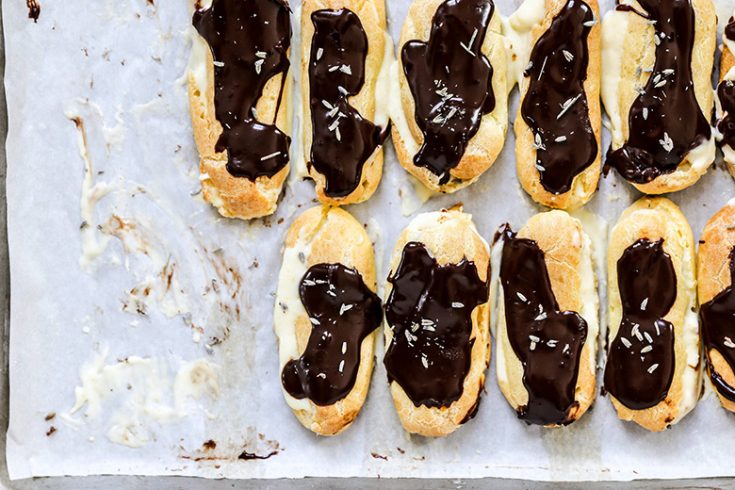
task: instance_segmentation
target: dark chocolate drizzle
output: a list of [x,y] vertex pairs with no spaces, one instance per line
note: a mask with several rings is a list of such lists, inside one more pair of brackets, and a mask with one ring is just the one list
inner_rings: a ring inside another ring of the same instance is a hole
[[[731,80],[723,80],[718,84],[717,93],[723,115],[717,122],[717,128],[721,136],[721,143],[735,149],[735,81]],[[735,40],[735,20],[732,16],[729,20],[724,32],[725,39]]]
[[672,324],[663,319],[675,302],[677,294],[677,278],[670,256],[663,250],[663,239],[654,242],[643,237],[627,248],[617,262],[618,284],[622,306],[622,317],[618,332],[611,344],[604,375],[604,388],[626,407],[635,410],[647,409],[656,405],[665,399],[672,381],[675,367],[674,332]]
[[[726,26],[724,30],[724,35],[727,39],[731,40],[735,40],[735,19],[734,17],[730,17]],[[735,53],[731,54],[735,55]]]
[[729,253],[731,284],[720,292],[712,299],[700,307],[700,315],[702,327],[702,333],[708,369],[713,384],[720,394],[729,400],[735,402],[735,387],[729,385],[714,371],[710,357],[710,351],[715,350],[720,353],[730,367],[735,371],[735,292],[732,281],[735,280],[735,247]]
[[692,53],[695,36],[695,13],[690,0],[639,0],[643,13],[627,5],[617,5],[616,10],[632,12],[653,22],[657,41],[654,68],[645,86],[633,103],[628,114],[629,126],[628,140],[619,148],[608,152],[606,166],[615,168],[626,180],[640,184],[648,183],[660,176],[675,171],[688,152],[711,137],[711,128],[696,99],[691,67]]
[[461,397],[465,378],[471,366],[471,352],[475,339],[471,338],[472,328],[471,314],[475,307],[488,301],[489,290],[487,283],[480,279],[474,262],[464,259],[458,264],[439,265],[422,243],[410,242],[404,247],[398,270],[388,280],[394,286],[385,306],[387,321],[394,334],[384,358],[389,381],[398,383],[416,406],[445,407],[450,405]]
[[360,183],[364,164],[382,142],[381,128],[361,116],[359,112],[350,105],[348,98],[357,95],[363,87],[365,78],[365,62],[368,50],[368,39],[358,16],[349,9],[334,10],[320,10],[312,13],[311,18],[315,29],[312,41],[309,67],[310,101],[312,128],[311,165],[326,178],[325,195],[332,197],[344,197],[353,192]]
[[495,107],[495,97],[492,85],[493,68],[481,49],[489,23],[494,11],[493,0],[446,0],[437,10],[433,18],[429,42],[415,40],[407,42],[402,49],[403,69],[415,103],[415,120],[424,136],[424,142],[414,158],[414,164],[428,169],[438,177],[441,184],[447,183],[450,177],[449,171],[458,165],[469,141],[478,132],[482,115],[492,112]]
[[[262,176],[271,177],[277,173],[288,163],[290,138],[274,125],[257,121],[256,105],[267,82],[279,74],[283,74],[281,85],[281,96],[290,64],[287,55],[291,38],[290,11],[286,0],[214,0],[209,8],[196,10],[193,17],[193,25],[210,46],[214,62],[214,101],[216,117],[222,126],[222,132],[215,146],[217,152],[226,151],[228,159],[226,168],[232,176],[253,180]],[[281,102],[279,94],[278,107]]]
[[587,98],[584,90],[589,58],[587,40],[590,29],[595,21],[593,12],[587,4],[580,0],[569,0],[552,21],[548,29],[538,40],[532,50],[529,65],[524,72],[524,76],[529,78],[529,85],[521,106],[521,116],[535,135],[536,163],[542,185],[549,193],[562,194],[570,190],[574,178],[591,165],[597,155],[598,146],[590,120]]
[[723,117],[717,121],[717,128],[722,137],[721,143],[729,146],[735,149],[735,81],[729,80],[723,80],[718,85],[717,92],[723,115]]
[[365,285],[359,272],[340,264],[318,264],[309,268],[299,284],[300,298],[313,325],[305,351],[300,358],[289,361],[284,367],[281,375],[284,388],[293,397],[299,399],[308,398],[317,405],[330,405],[347,396],[354,386],[359,368],[362,341],[379,326],[382,320],[381,299]]
[[575,392],[579,371],[581,353],[587,337],[588,324],[577,312],[560,310],[552,288],[545,260],[545,254],[534,240],[517,237],[506,224],[502,232],[504,238],[500,276],[503,290],[507,334],[511,347],[523,365],[523,382],[528,394],[528,404],[518,409],[519,417],[529,423],[543,425],[564,425],[570,423],[569,412],[579,404],[575,399]]

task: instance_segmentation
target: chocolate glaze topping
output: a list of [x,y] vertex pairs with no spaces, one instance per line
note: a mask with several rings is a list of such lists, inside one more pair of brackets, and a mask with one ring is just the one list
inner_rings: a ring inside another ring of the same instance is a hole
[[382,320],[382,311],[380,298],[366,286],[358,272],[341,264],[318,264],[309,268],[299,284],[300,298],[313,325],[305,351],[300,358],[289,361],[284,367],[282,373],[282,384],[290,395],[298,399],[308,398],[319,406],[330,405],[348,395],[355,383],[360,363],[360,353],[362,341],[379,326]]
[[216,152],[226,151],[228,156],[227,169],[234,177],[243,177],[253,180],[261,176],[271,177],[281,170],[288,162],[290,138],[272,124],[259,121],[255,112],[256,104],[267,82],[279,74],[283,74],[281,85],[281,95],[289,66],[287,55],[290,44],[291,31],[289,6],[285,0],[214,0],[209,8],[196,10],[193,17],[193,25],[210,46],[214,61],[214,101],[216,117],[223,129],[215,147]]
[[472,328],[471,314],[475,307],[487,302],[489,293],[488,284],[480,279],[474,262],[464,259],[458,264],[439,265],[422,243],[410,242],[404,247],[399,268],[388,281],[394,286],[385,306],[387,320],[394,335],[384,358],[389,380],[397,382],[404,390],[415,406],[446,407],[461,397],[465,378],[471,366],[471,350],[475,339],[471,338]]
[[517,237],[506,224],[502,232],[504,240],[500,278],[503,287],[507,334],[511,347],[523,365],[523,382],[528,394],[528,405],[519,409],[519,417],[530,423],[542,425],[570,423],[569,410],[579,404],[575,400],[575,390],[579,371],[580,357],[587,335],[587,323],[578,313],[571,311],[560,311],[550,280],[543,252],[534,240]]
[[[717,128],[722,136],[722,144],[735,148],[735,81],[729,80],[722,80],[717,87],[717,94],[724,116],[717,123]],[[725,37],[731,40],[735,40],[735,19],[731,17],[725,29],[724,33]]]
[[[711,300],[700,307],[700,316],[702,324],[702,333],[707,363],[711,380],[719,393],[729,400],[735,401],[735,388],[724,381],[713,369],[710,357],[710,351],[714,349],[721,354],[731,369],[735,370],[735,292],[732,281],[730,285],[724,289]],[[735,248],[733,248],[729,256],[731,280],[735,280]]]
[[357,95],[363,86],[365,77],[365,64],[368,48],[368,39],[358,16],[349,9],[335,10],[320,10],[312,13],[311,18],[315,29],[312,41],[309,67],[310,103],[313,136],[310,162],[326,179],[325,194],[332,197],[344,197],[353,192],[360,183],[364,164],[382,141],[381,129],[362,117],[360,113],[349,104],[348,98]]
[[634,411],[653,407],[665,399],[671,384],[675,366],[674,331],[671,323],[663,319],[675,302],[677,293],[677,278],[670,256],[663,250],[663,239],[653,242],[645,238],[638,240],[624,251],[617,264],[618,284],[622,306],[622,318],[617,335],[611,343],[604,375],[604,388],[624,405]]
[[415,120],[424,137],[423,144],[414,158],[415,165],[426,168],[439,177],[440,184],[447,183],[450,177],[449,171],[458,165],[469,141],[478,131],[482,116],[495,108],[495,97],[492,86],[493,67],[480,49],[494,10],[493,0],[446,0],[437,10],[433,18],[429,42],[415,40],[407,42],[402,49],[403,69],[415,103]]
[[717,128],[722,136],[722,143],[735,149],[735,81],[729,80],[722,80],[717,87],[717,93],[722,109],[724,116],[717,123]]
[[734,17],[730,17],[726,26],[724,30],[724,35],[727,39],[731,40],[735,40],[735,19]]
[[528,89],[521,106],[521,116],[535,134],[536,163],[542,185],[549,193],[560,194],[570,191],[574,177],[591,165],[597,154],[598,147],[590,120],[588,104],[583,84],[587,77],[588,57],[587,37],[595,19],[592,11],[586,3],[580,0],[569,0],[553,20],[548,29],[537,41],[532,51],[529,64],[523,75],[529,78]]
[[617,10],[634,12],[654,23],[656,44],[655,63],[647,83],[633,103],[628,114],[629,126],[629,139],[617,150],[608,152],[606,167],[614,167],[625,179],[640,184],[647,183],[662,175],[675,171],[688,152],[711,137],[711,128],[696,99],[691,69],[692,51],[695,35],[695,13],[690,0],[638,0],[645,13],[640,12],[627,5],[617,5]]

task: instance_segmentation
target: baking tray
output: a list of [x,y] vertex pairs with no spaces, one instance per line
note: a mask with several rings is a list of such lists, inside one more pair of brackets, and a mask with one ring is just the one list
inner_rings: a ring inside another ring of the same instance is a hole
[[[332,478],[308,478],[300,480],[209,480],[191,477],[147,477],[123,476],[55,477],[10,481],[5,457],[0,459],[0,488],[29,489],[57,489],[140,488],[179,489],[270,488],[277,489],[296,488],[401,489],[449,488],[454,489],[497,488],[506,489],[581,488],[583,484],[485,478],[469,480],[456,479],[452,480],[357,478],[346,479]],[[7,204],[5,184],[6,178],[6,161],[5,143],[7,136],[7,112],[4,85],[5,61],[2,25],[2,14],[0,9],[0,72],[3,79],[0,85],[0,317],[2,321],[3,340],[0,352],[0,429],[3,434],[7,432],[9,415],[9,370],[8,359],[10,278],[9,273],[6,215]],[[630,482],[601,482],[584,484],[584,488],[662,488],[735,488],[735,478],[704,478],[706,479],[655,481],[649,480]],[[6,446],[6,437],[0,437],[0,450],[4,455]]]

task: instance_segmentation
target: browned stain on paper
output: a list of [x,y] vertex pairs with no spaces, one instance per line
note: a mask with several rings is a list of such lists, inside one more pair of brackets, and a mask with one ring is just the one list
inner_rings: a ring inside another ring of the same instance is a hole
[[41,11],[41,7],[38,0],[26,0],[28,11],[28,18],[31,19],[36,23],[37,23]]
[[201,449],[192,453],[184,453],[179,456],[182,459],[190,460],[198,462],[205,461],[210,461],[214,462],[219,461],[252,460],[263,460],[268,459],[280,453],[282,449],[278,441],[265,439],[265,435],[259,434],[258,439],[264,444],[257,444],[257,449],[250,447],[252,444],[245,444],[239,448],[234,448],[234,452],[230,450],[225,450],[227,454],[212,454],[218,445],[212,438],[203,443]]

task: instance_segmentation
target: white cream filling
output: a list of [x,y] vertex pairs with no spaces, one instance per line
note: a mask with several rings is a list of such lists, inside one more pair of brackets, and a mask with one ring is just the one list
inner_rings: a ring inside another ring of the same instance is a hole
[[579,271],[581,279],[580,287],[581,307],[580,311],[578,312],[587,323],[587,336],[585,342],[585,347],[587,351],[589,365],[593,367],[593,371],[596,364],[596,360],[598,338],[600,330],[599,299],[597,284],[597,279],[593,265],[593,251],[592,242],[589,236],[582,230],[582,237],[583,241]]
[[531,34],[533,27],[542,21],[546,13],[545,0],[525,0],[513,14],[506,18],[501,16],[502,30],[508,44],[508,92],[510,92],[515,84],[520,82],[523,78],[523,73],[529,61],[532,47]]
[[713,133],[709,138],[688,152],[685,158],[690,164],[692,168],[696,170],[699,174],[704,173],[709,166],[714,162],[716,154],[715,134]]
[[[494,353],[496,361],[496,371],[498,380],[498,384],[502,387],[509,385],[510,364],[505,357],[505,350],[503,346],[508,344],[507,331],[504,303],[504,292],[502,286],[498,286],[499,291],[498,296],[497,318],[498,322],[495,330],[496,340],[496,348]],[[510,361],[519,364],[520,362],[515,356]]]
[[[305,116],[304,103],[300,87],[298,90],[294,90],[293,96],[293,100],[295,104],[295,116],[292,130],[298,136],[292,139],[291,157],[293,164],[293,169],[289,180],[302,180],[309,176],[307,164],[307,151],[305,143],[304,118]],[[293,41],[291,51],[291,67],[296,86],[301,87],[303,83],[308,83],[308,76],[306,82],[304,79],[302,47],[302,33],[300,21],[297,20],[293,33]],[[302,5],[300,4],[293,7],[293,19],[301,19],[302,13]],[[310,94],[307,89],[306,97],[308,101]]]
[[390,92],[392,80],[391,71],[393,65],[395,61],[394,50],[394,46],[392,38],[388,33],[385,33],[385,47],[383,60],[375,85],[375,114],[373,120],[374,124],[382,128],[387,128],[389,120],[390,110],[390,97],[384,97],[385,94]]
[[398,60],[394,60],[389,69],[389,92],[387,97],[388,101],[388,111],[393,126],[398,132],[409,155],[414,155],[418,152],[419,146],[412,134],[405,114],[402,106],[401,95],[400,76],[402,76]]
[[[607,333],[607,316],[599,310],[599,305],[602,289],[606,283],[606,268],[607,232],[608,222],[602,217],[584,209],[579,209],[570,215],[580,221],[585,235],[585,249],[589,248],[591,259],[593,292],[588,290],[589,284],[584,284],[583,301],[585,305],[592,301],[597,301],[595,319],[597,326],[597,330],[594,336],[598,344],[599,357],[597,366],[603,369],[606,356],[605,341]],[[586,313],[582,315],[590,324],[592,317]],[[583,260],[586,261],[586,255],[588,251],[583,249]],[[583,279],[588,276],[587,272],[583,272]],[[588,342],[591,336],[588,332]]]
[[188,69],[194,80],[203,98],[208,87],[207,56],[208,50],[210,49],[205,40],[199,34],[194,27],[190,27],[189,31],[192,42],[191,52],[188,65]]
[[700,348],[699,325],[697,310],[694,252],[688,247],[683,258],[682,271],[685,287],[685,294],[689,296],[682,328],[682,341],[685,347],[686,363],[682,376],[682,395],[678,407],[678,413],[673,423],[677,423],[683,417],[694,408],[698,400],[701,387],[702,364],[700,360]]
[[407,173],[406,176],[406,183],[401,185],[399,195],[401,202],[401,212],[402,216],[410,216],[416,212],[433,196],[439,194],[426,187],[412,175]]
[[613,10],[605,15],[601,27],[602,47],[601,56],[602,62],[601,95],[609,120],[609,129],[612,135],[613,148],[619,148],[624,142],[622,117],[619,107],[619,87],[621,79],[622,63],[625,45],[626,34],[628,30],[628,15],[624,12]]
[[497,337],[497,324],[499,316],[499,311],[501,303],[500,299],[498,296],[501,289],[500,284],[500,270],[502,259],[502,253],[504,241],[501,236],[492,246],[491,251],[491,258],[490,297],[496,300],[495,304],[496,308],[492,308],[490,321],[491,327],[491,332],[494,337]]
[[[721,150],[722,148],[723,155],[725,162],[731,165],[735,165],[735,149],[734,149],[728,145],[722,145]],[[716,109],[716,117],[718,121],[722,119],[726,115],[723,110],[720,100],[717,94],[716,88],[714,97]],[[721,81],[731,81],[735,80],[735,67],[732,67],[725,75]],[[715,126],[715,137],[717,141],[722,141],[722,136]],[[728,49],[732,49],[729,46]],[[735,51],[730,51],[734,53]]]
[[[278,341],[279,355],[279,375],[288,361],[300,357],[297,342],[296,329],[297,319],[307,314],[301,301],[299,293],[299,285],[302,278],[307,271],[306,260],[310,253],[310,246],[298,240],[293,247],[288,247],[284,249],[282,266],[279,274],[274,313],[274,330]],[[312,412],[314,408],[312,403],[306,398],[300,400],[291,396],[281,385],[284,397],[288,405],[294,410]]]

